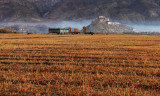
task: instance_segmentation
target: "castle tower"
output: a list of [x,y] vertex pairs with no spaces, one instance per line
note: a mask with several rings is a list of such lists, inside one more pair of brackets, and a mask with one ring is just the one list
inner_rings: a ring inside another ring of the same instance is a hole
[[99,21],[102,22],[109,22],[109,18],[107,18],[104,16],[99,16]]

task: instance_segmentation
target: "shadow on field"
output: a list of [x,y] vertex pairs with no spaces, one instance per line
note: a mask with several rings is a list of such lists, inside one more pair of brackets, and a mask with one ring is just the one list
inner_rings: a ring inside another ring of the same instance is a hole
[[152,85],[142,85],[144,84],[140,85],[142,84],[138,85],[135,87],[140,88],[146,90],[160,90],[160,86],[158,84]]

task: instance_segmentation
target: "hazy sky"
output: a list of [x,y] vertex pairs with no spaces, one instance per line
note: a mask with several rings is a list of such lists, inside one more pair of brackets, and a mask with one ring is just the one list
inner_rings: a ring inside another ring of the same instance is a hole
[[135,28],[137,30],[135,31],[141,32],[145,32],[143,31],[148,32],[160,32],[160,25],[143,25],[135,24],[131,24],[133,25],[128,25]]
[[[19,23],[17,24],[21,24],[25,26],[27,25],[30,26],[35,25],[40,25],[38,24],[42,25],[46,25],[48,27],[55,28],[59,28],[57,27],[62,28],[66,28],[70,27],[75,28],[79,28],[81,30],[83,26],[87,26],[92,23],[90,22],[93,20],[84,20],[82,21],[77,22],[75,21],[65,21],[53,24],[47,23]],[[127,25],[132,27],[135,28],[137,32],[160,32],[160,25],[149,25],[135,24],[127,24]],[[13,24],[8,24],[6,25],[11,25],[16,23],[11,23]],[[1,22],[0,27],[1,25],[2,24],[3,25]],[[31,27],[27,27],[29,28]]]
[[75,22],[77,21],[65,21],[58,23],[49,25],[51,26],[49,27],[61,27],[62,28],[69,27],[82,29],[83,26],[87,26],[92,23],[90,22],[93,20],[85,20],[81,21],[77,22],[79,21]]

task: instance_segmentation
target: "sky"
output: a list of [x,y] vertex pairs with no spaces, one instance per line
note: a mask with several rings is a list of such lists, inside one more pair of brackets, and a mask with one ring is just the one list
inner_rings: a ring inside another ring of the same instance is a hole
[[129,27],[130,26],[135,28],[137,32],[160,32],[160,25],[148,25],[136,24],[132,24],[130,25],[129,23]]

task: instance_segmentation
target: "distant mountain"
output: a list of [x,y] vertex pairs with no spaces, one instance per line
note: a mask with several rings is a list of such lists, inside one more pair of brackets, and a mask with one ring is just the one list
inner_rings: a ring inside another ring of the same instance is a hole
[[41,19],[38,12],[37,11],[33,5],[33,4],[25,0],[1,0],[0,5],[0,21],[3,22],[18,21],[40,21]]
[[60,0],[1,0],[0,3],[0,21],[3,22],[28,22],[32,21],[39,22],[46,20],[45,19],[43,16],[43,15],[48,12],[47,11],[51,9],[58,1],[62,1]]
[[99,16],[99,15],[103,15],[110,18],[118,20],[129,21],[139,21],[143,22],[149,20],[160,20],[160,4],[159,2],[160,0],[94,0],[94,3],[93,0],[66,0],[66,3],[60,2],[55,6],[53,8],[47,15],[47,17],[55,19],[71,19],[69,20],[86,19],[95,18]]
[[32,2],[32,4],[37,11],[40,15],[42,18],[43,16],[43,15],[49,11],[55,4],[61,1],[61,2],[64,0],[26,0],[29,1],[31,4]]
[[0,3],[0,21],[3,22],[14,22],[12,21],[21,22],[32,22],[30,21],[39,22],[51,21],[72,20],[77,20],[92,19],[97,17],[101,15],[111,18],[114,20],[120,20],[128,22],[133,22],[139,21],[137,22],[154,21],[160,21],[160,0],[1,0]]

